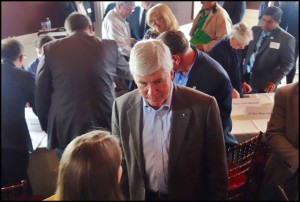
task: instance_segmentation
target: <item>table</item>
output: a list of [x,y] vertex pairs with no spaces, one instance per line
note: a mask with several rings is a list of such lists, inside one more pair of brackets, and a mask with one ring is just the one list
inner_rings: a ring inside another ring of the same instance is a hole
[[[237,138],[238,142],[242,142],[251,138],[257,135],[259,131],[266,132],[267,124],[269,120],[270,116],[263,118],[249,118],[249,116],[245,115],[245,109],[250,106],[264,107],[270,110],[272,109],[274,101],[274,93],[265,93],[263,94],[250,94],[245,96],[245,98],[233,99],[233,103],[231,116],[232,120],[232,134]],[[34,151],[38,147],[47,147],[47,134],[42,130],[37,116],[33,112],[31,108],[25,108],[25,117],[32,141]],[[237,104],[242,100],[254,101],[258,99],[260,103],[254,104],[243,104],[245,105]],[[253,99],[246,99],[251,98]]]
[[67,35],[66,31],[64,27],[57,27],[59,28],[55,28],[43,30],[39,30],[38,32],[38,36],[47,34],[48,35],[52,36],[56,39],[63,38],[67,36]]
[[26,107],[25,110],[25,117],[29,131],[30,134],[33,147],[34,150],[39,147],[47,147],[47,135],[41,128],[40,123],[37,116],[34,113],[31,108]]
[[[259,94],[250,94],[245,96],[245,98],[233,99],[232,111],[231,115],[232,121],[232,134],[237,138],[238,142],[242,142],[251,138],[257,135],[259,131],[266,132],[268,122],[270,117],[270,113],[266,114],[263,116],[247,116],[246,111],[251,107],[257,107],[257,110],[265,110],[271,112],[273,107],[274,101],[274,93],[263,93]],[[250,103],[239,103],[245,99]]]

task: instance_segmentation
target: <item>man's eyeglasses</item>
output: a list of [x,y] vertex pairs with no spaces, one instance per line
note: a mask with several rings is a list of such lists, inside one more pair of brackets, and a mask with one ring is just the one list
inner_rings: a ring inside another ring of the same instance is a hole
[[159,17],[160,18],[150,20],[151,25],[152,24],[160,22],[163,18],[163,16]]

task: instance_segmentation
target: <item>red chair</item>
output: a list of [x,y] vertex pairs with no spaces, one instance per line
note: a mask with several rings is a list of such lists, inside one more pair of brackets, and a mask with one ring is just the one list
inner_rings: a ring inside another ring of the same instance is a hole
[[28,192],[27,191],[27,182],[26,180],[22,180],[20,184],[13,185],[8,187],[5,187],[1,188],[1,200],[18,201],[23,201],[27,199]]
[[41,201],[48,197],[43,196],[39,196],[31,195],[29,193],[27,180],[22,180],[20,184],[18,184],[6,187],[2,187],[1,190],[1,200],[4,201]]
[[228,200],[246,200],[247,198],[249,185],[250,185],[252,177],[252,173],[254,166],[254,161],[258,152],[258,148],[259,148],[263,132],[260,132],[258,135],[252,138],[233,147],[227,148],[228,171],[229,191],[228,196]]

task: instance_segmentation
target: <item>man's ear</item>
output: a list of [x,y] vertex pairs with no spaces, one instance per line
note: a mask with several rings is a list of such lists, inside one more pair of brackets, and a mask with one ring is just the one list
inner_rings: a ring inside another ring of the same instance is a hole
[[180,61],[180,57],[177,55],[172,55],[172,59],[174,64],[177,65],[179,65]]
[[20,56],[19,54],[18,61],[18,62],[22,63],[26,56],[22,54]]

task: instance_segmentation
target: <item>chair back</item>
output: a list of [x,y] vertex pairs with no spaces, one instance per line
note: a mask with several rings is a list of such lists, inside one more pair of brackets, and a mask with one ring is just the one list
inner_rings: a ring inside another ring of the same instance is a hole
[[27,200],[28,192],[28,183],[26,180],[22,180],[20,184],[18,184],[6,187],[2,187],[1,190],[1,201],[23,201]]
[[58,174],[59,162],[59,161],[54,150],[51,150],[47,148],[37,148],[34,152],[30,154],[29,159],[29,163],[27,171],[28,176],[30,184],[31,184],[32,190],[33,195],[40,195],[48,197],[54,194],[56,189],[56,182]]
[[258,152],[259,147],[263,133],[259,131],[259,134],[252,138],[233,147],[227,148],[228,173],[229,191],[228,196],[228,200],[243,200],[247,198],[247,193],[249,185],[251,182],[252,172],[254,167],[253,166],[254,160]]

